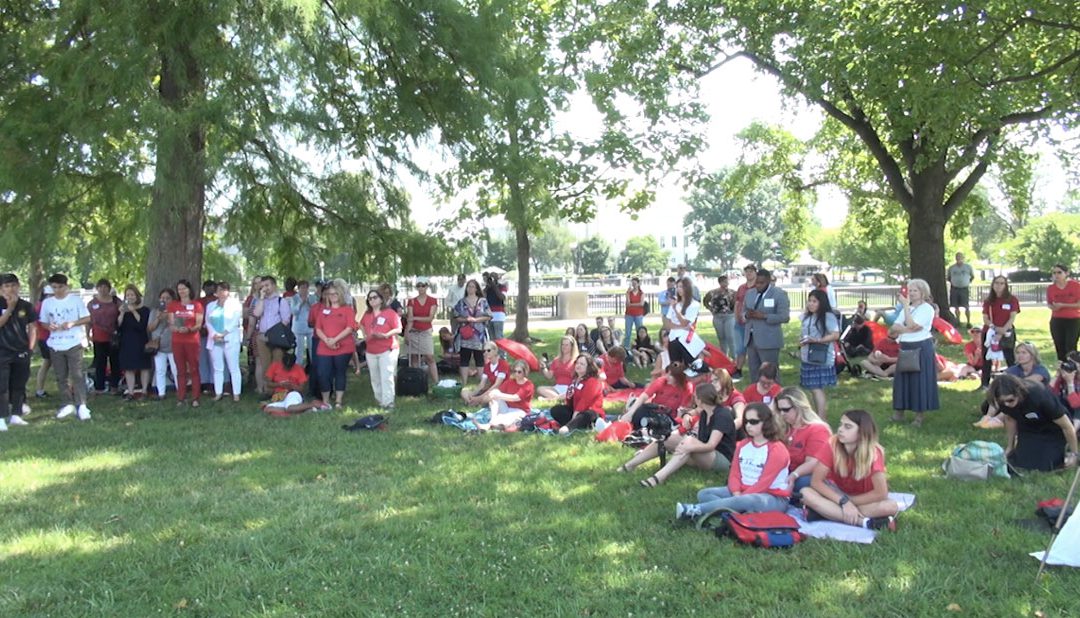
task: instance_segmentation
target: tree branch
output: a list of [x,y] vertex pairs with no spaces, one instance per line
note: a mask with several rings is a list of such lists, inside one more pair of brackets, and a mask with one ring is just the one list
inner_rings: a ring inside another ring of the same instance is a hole
[[[948,221],[976,186],[987,170],[991,158],[990,154],[994,149],[1000,136],[1000,132],[996,132],[990,135],[987,145],[987,151],[968,176],[946,200],[943,206],[944,220]],[[955,172],[952,177],[956,176]]]

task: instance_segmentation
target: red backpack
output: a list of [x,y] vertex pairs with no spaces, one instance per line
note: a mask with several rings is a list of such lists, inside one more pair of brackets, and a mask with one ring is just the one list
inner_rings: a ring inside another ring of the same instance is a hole
[[790,547],[806,539],[805,535],[799,532],[799,526],[796,520],[788,514],[776,511],[747,513],[722,512],[722,524],[714,530],[718,537],[731,536],[743,543],[759,547]]

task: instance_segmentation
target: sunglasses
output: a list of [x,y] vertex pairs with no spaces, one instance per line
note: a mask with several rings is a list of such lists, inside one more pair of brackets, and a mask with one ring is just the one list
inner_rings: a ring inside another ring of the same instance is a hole
[[525,371],[521,370],[515,370],[511,373],[516,374],[524,375],[525,373]]
[[761,419],[757,418],[746,418],[745,420],[744,418],[744,423],[748,425],[757,425],[762,423],[763,421]]

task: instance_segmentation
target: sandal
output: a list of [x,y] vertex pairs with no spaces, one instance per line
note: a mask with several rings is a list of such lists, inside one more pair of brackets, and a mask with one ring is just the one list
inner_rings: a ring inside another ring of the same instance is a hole
[[923,426],[923,418],[924,417],[918,416],[912,421],[911,425],[916,428],[919,428]]
[[640,481],[639,483],[642,487],[647,488],[654,488],[660,485],[661,481],[654,475]]
[[623,464],[618,467],[617,467],[615,471],[619,473],[626,473],[631,471],[631,468],[627,467],[626,464]]

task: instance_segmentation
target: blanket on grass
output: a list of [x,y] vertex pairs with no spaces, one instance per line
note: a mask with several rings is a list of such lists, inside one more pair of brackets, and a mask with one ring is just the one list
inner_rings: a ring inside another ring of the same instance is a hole
[[[878,531],[872,530],[831,521],[822,521],[806,522],[801,509],[790,506],[787,512],[799,523],[799,531],[813,538],[828,539],[867,544],[872,543],[877,535]],[[915,495],[890,492],[888,497],[899,504],[898,515],[915,505]]]

